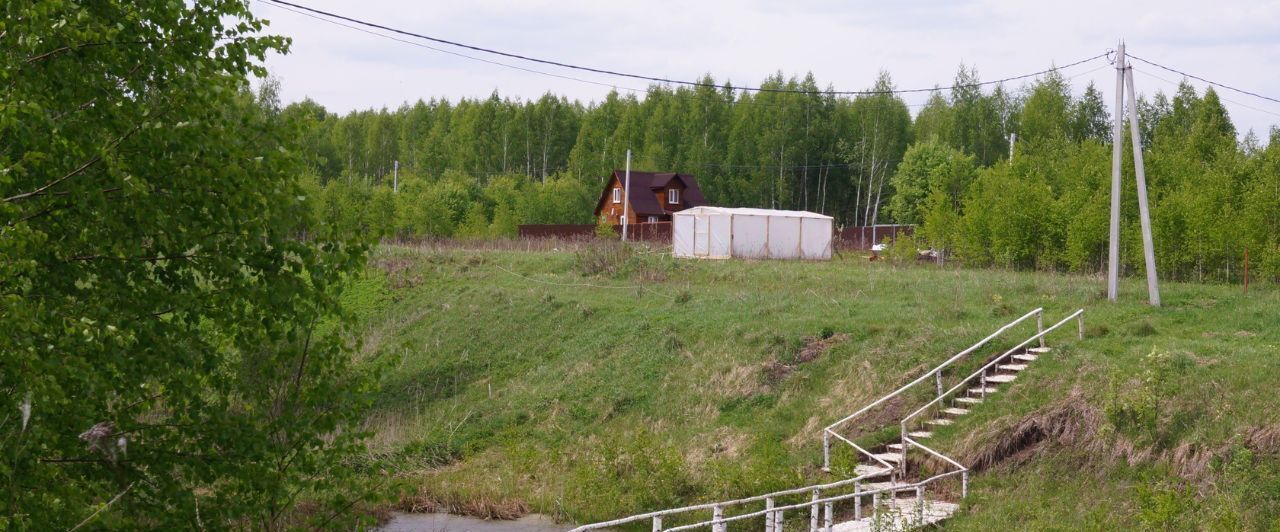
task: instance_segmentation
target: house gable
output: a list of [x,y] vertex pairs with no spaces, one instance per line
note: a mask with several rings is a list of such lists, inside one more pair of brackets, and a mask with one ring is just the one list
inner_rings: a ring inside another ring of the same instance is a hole
[[641,172],[631,171],[631,190],[622,201],[614,203],[615,195],[621,195],[626,172],[616,169],[606,181],[597,202],[594,214],[598,221],[602,219],[618,223],[625,207],[631,223],[648,221],[652,219],[659,221],[669,221],[672,213],[692,207],[706,205],[694,177],[686,174]]

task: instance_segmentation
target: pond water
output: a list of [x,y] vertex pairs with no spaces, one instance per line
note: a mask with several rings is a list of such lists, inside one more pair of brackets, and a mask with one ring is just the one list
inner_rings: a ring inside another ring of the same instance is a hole
[[443,513],[415,514],[395,512],[390,521],[379,530],[386,532],[563,532],[572,528],[564,525],[557,524],[548,516],[532,514],[516,520],[485,520]]

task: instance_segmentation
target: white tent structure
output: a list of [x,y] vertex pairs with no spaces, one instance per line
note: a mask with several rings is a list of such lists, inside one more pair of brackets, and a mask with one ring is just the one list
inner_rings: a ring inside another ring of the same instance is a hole
[[692,258],[756,258],[830,260],[832,253],[833,217],[810,212],[745,208],[727,208],[702,206],[673,213],[672,235],[674,256]]

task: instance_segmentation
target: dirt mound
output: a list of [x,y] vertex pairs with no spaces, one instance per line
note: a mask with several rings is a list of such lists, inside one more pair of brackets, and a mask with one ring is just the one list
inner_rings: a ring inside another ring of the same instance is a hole
[[1081,445],[1093,447],[1098,444],[1097,433],[1103,422],[1103,413],[1084,399],[1080,391],[1076,389],[1065,398],[1019,420],[1008,428],[992,428],[971,433],[959,443],[957,455],[974,470],[980,471],[1012,459],[1016,463],[1026,460],[1040,444],[1046,440],[1070,446]]
[[804,337],[804,344],[796,354],[792,357],[790,362],[784,362],[776,360],[765,362],[762,367],[762,371],[767,384],[772,385],[776,384],[787,378],[799,365],[814,361],[830,350],[834,346],[849,340],[850,336],[847,332],[827,335]]

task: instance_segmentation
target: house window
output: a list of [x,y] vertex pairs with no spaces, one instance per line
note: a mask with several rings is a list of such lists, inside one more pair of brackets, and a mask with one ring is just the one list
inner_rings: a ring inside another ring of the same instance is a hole
[[669,189],[668,192],[668,204],[679,204],[679,189]]
[[650,223],[655,223],[659,220],[657,220],[657,216],[648,216],[647,220],[649,224]]
[[622,189],[620,188],[613,188],[613,203],[621,203]]

